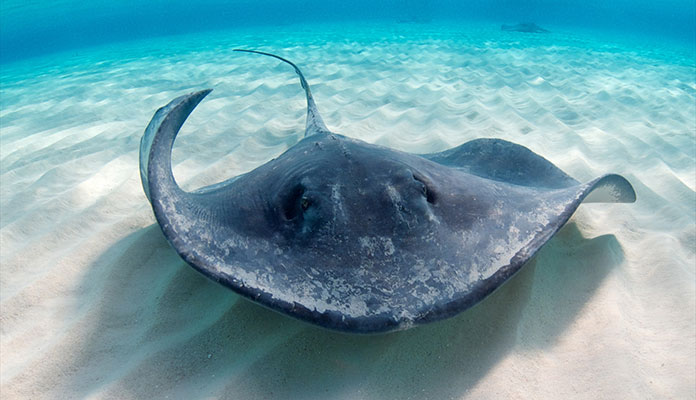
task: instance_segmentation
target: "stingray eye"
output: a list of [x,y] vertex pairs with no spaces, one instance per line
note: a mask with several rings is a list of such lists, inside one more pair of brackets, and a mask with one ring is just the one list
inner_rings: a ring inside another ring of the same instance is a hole
[[304,195],[305,189],[302,185],[295,185],[282,199],[282,206],[284,218],[288,220],[291,220],[297,217],[300,212],[301,214],[300,208],[305,211],[303,200],[306,199]]
[[423,195],[427,197],[427,189],[426,185],[421,182],[419,182],[420,186],[420,190]]
[[304,195],[301,199],[300,203],[302,210],[306,211],[309,207],[311,205],[311,201],[306,197]]
[[418,175],[414,174],[413,179],[420,184],[421,188],[421,192],[426,199],[428,203],[434,204],[436,201],[436,194],[428,184],[428,183],[425,179]]

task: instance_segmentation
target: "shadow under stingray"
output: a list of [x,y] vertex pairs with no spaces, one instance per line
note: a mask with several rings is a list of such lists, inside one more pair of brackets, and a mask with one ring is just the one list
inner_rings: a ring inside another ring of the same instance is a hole
[[81,396],[95,394],[112,398],[145,397],[196,398],[207,396],[227,398],[436,398],[458,397],[467,392],[516,346],[542,348],[551,344],[567,328],[611,269],[623,261],[620,245],[612,234],[591,239],[583,238],[575,223],[570,222],[514,277],[479,304],[453,318],[401,332],[367,336],[350,335],[325,330],[271,311],[246,300],[201,275],[184,263],[169,246],[156,225],[136,232],[118,242],[95,263],[84,284],[93,286],[92,316],[68,364],[55,366],[62,370],[61,392]]

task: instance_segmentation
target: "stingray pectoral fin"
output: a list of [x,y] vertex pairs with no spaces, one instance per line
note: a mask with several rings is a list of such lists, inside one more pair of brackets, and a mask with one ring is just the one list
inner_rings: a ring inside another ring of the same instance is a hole
[[631,203],[636,201],[636,195],[632,186],[626,179],[619,175],[615,174],[607,174],[584,184],[573,187],[555,191],[547,198],[548,204],[561,204],[564,210],[551,219],[551,223],[543,230],[541,235],[537,237],[537,241],[545,236],[549,236],[543,242],[547,240],[563,226],[582,203]]
[[615,174],[608,174],[594,181],[590,185],[589,191],[585,195],[582,201],[585,203],[632,203],[636,201],[636,194],[634,189],[630,183],[622,176]]
[[[495,223],[489,230],[492,237],[505,238],[512,229],[530,232],[521,241],[525,244],[518,248],[518,242],[511,246],[514,256],[500,266],[489,276],[486,272],[489,266],[484,265],[480,273],[487,277],[470,283],[470,288],[452,301],[436,305],[416,323],[421,323],[449,317],[470,307],[483,299],[499,287],[524,266],[568,221],[582,203],[593,202],[630,203],[636,200],[635,192],[627,179],[615,174],[608,174],[595,179],[587,183],[565,188],[549,190],[533,190],[526,195],[533,197],[535,206],[522,212],[508,225]],[[537,225],[540,221],[545,221],[543,225]]]
[[[140,152],[140,167],[142,183],[152,207],[156,219],[166,239],[183,259],[197,269],[205,273],[206,265],[200,261],[212,252],[205,246],[210,242],[201,238],[219,227],[209,225],[209,208],[201,200],[202,194],[183,191],[177,184],[172,173],[171,156],[172,148],[179,130],[191,112],[212,89],[207,89],[182,96],[175,99],[155,113],[142,138]],[[208,276],[217,279],[215,273],[209,272]]]
[[581,183],[568,175],[548,160],[525,147],[502,139],[475,139],[454,148],[441,152],[421,155],[430,160],[446,166],[453,167],[484,178],[523,186],[556,189],[575,186]]
[[148,200],[152,203],[152,187],[180,191],[174,179],[171,169],[171,152],[174,141],[181,127],[188,116],[204,97],[210,93],[213,89],[207,89],[178,97],[165,106],[157,110],[147,127],[140,143],[140,172],[142,185]]
[[[441,152],[422,155],[426,158],[443,165],[456,168],[480,177],[517,185],[537,188],[552,189],[559,189],[575,187],[581,185],[578,181],[567,174],[548,160],[523,146],[500,139],[475,139],[454,148]],[[608,174],[582,186],[585,191],[582,198],[585,203],[611,202],[630,203],[636,200],[635,191],[629,182],[620,175]]]
[[526,245],[519,249],[509,263],[502,267],[489,277],[475,284],[470,294],[463,297],[459,302],[460,311],[479,301],[505,282],[536,254],[567,222],[582,203],[591,202],[628,203],[636,201],[635,191],[626,179],[616,174],[608,174],[587,183],[568,188],[552,191],[541,197],[546,205],[551,207],[545,214],[548,219],[548,223],[536,233]]
[[549,204],[559,204],[563,205],[563,211],[553,218],[545,230],[550,232],[549,238],[563,226],[582,203],[631,203],[636,201],[636,195],[632,186],[626,179],[619,175],[615,174],[607,174],[584,184],[569,188],[556,191],[547,198]]
[[531,256],[565,224],[582,203],[600,202],[607,203],[628,203],[635,202],[636,198],[635,191],[631,185],[626,179],[619,175],[613,174],[607,174],[585,184],[574,187],[556,191],[547,199],[549,204],[560,204],[563,206],[561,212],[553,217],[549,223],[520,254],[527,254]]

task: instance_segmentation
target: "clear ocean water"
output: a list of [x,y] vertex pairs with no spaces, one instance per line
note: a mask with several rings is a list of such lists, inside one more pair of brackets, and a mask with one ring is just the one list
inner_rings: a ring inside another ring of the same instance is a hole
[[[696,2],[692,0],[630,1],[626,0],[356,1],[205,0],[43,1],[2,0],[0,8],[0,398],[328,398],[501,398],[696,398],[696,68]],[[138,171],[139,140],[154,111],[176,97],[195,90],[215,89],[188,118],[173,149],[173,169],[178,183],[187,190],[218,182],[252,169],[281,154],[301,138],[305,121],[305,99],[293,69],[273,59],[231,51],[239,47],[277,53],[297,63],[306,75],[324,120],[333,132],[416,154],[441,151],[480,137],[498,137],[526,146],[583,183],[611,171],[626,177],[638,192],[635,204],[586,204],[514,279],[471,310],[449,320],[386,336],[358,337],[328,332],[257,306],[192,270],[165,242],[143,192]],[[507,32],[500,25],[534,21],[549,33]]]
[[615,33],[638,41],[645,40],[656,42],[672,41],[687,46],[693,54],[696,43],[696,3],[691,0],[634,1],[518,0],[465,1],[447,0],[394,0],[372,1],[358,0],[349,2],[312,0],[292,1],[258,0],[217,1],[213,0],[197,1],[116,1],[100,0],[88,2],[65,0],[48,3],[42,1],[6,0],[0,4],[0,63],[43,54],[129,40],[216,30],[233,30],[241,28],[286,26],[296,24],[372,22],[377,23],[412,22],[435,24],[445,21],[464,27],[473,22],[485,22],[493,25],[531,21],[557,31],[589,30]]

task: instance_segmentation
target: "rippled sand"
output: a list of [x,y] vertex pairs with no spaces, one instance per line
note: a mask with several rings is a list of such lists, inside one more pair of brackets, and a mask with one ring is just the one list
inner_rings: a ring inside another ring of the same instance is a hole
[[[636,48],[565,34],[527,35],[497,31],[497,27],[398,25],[347,27],[290,27],[167,38],[71,52],[0,68],[0,332],[0,395],[4,398],[192,398],[197,397],[272,398],[695,398],[696,383],[696,67],[686,52],[652,47]],[[439,151],[478,137],[500,137],[529,147],[583,182],[607,172],[621,173],[634,185],[639,200],[634,204],[586,204],[519,274],[479,305],[451,319],[411,330],[378,336],[352,336],[326,331],[269,311],[212,282],[188,267],[166,243],[143,193],[138,174],[138,140],[154,111],[178,95],[210,86],[215,90],[188,119],[174,148],[175,177],[188,190],[245,172],[280,154],[299,139],[304,127],[304,96],[291,68],[270,58],[231,52],[235,46],[275,52],[296,62],[304,70],[328,127],[338,133],[402,150],[421,153]]]

